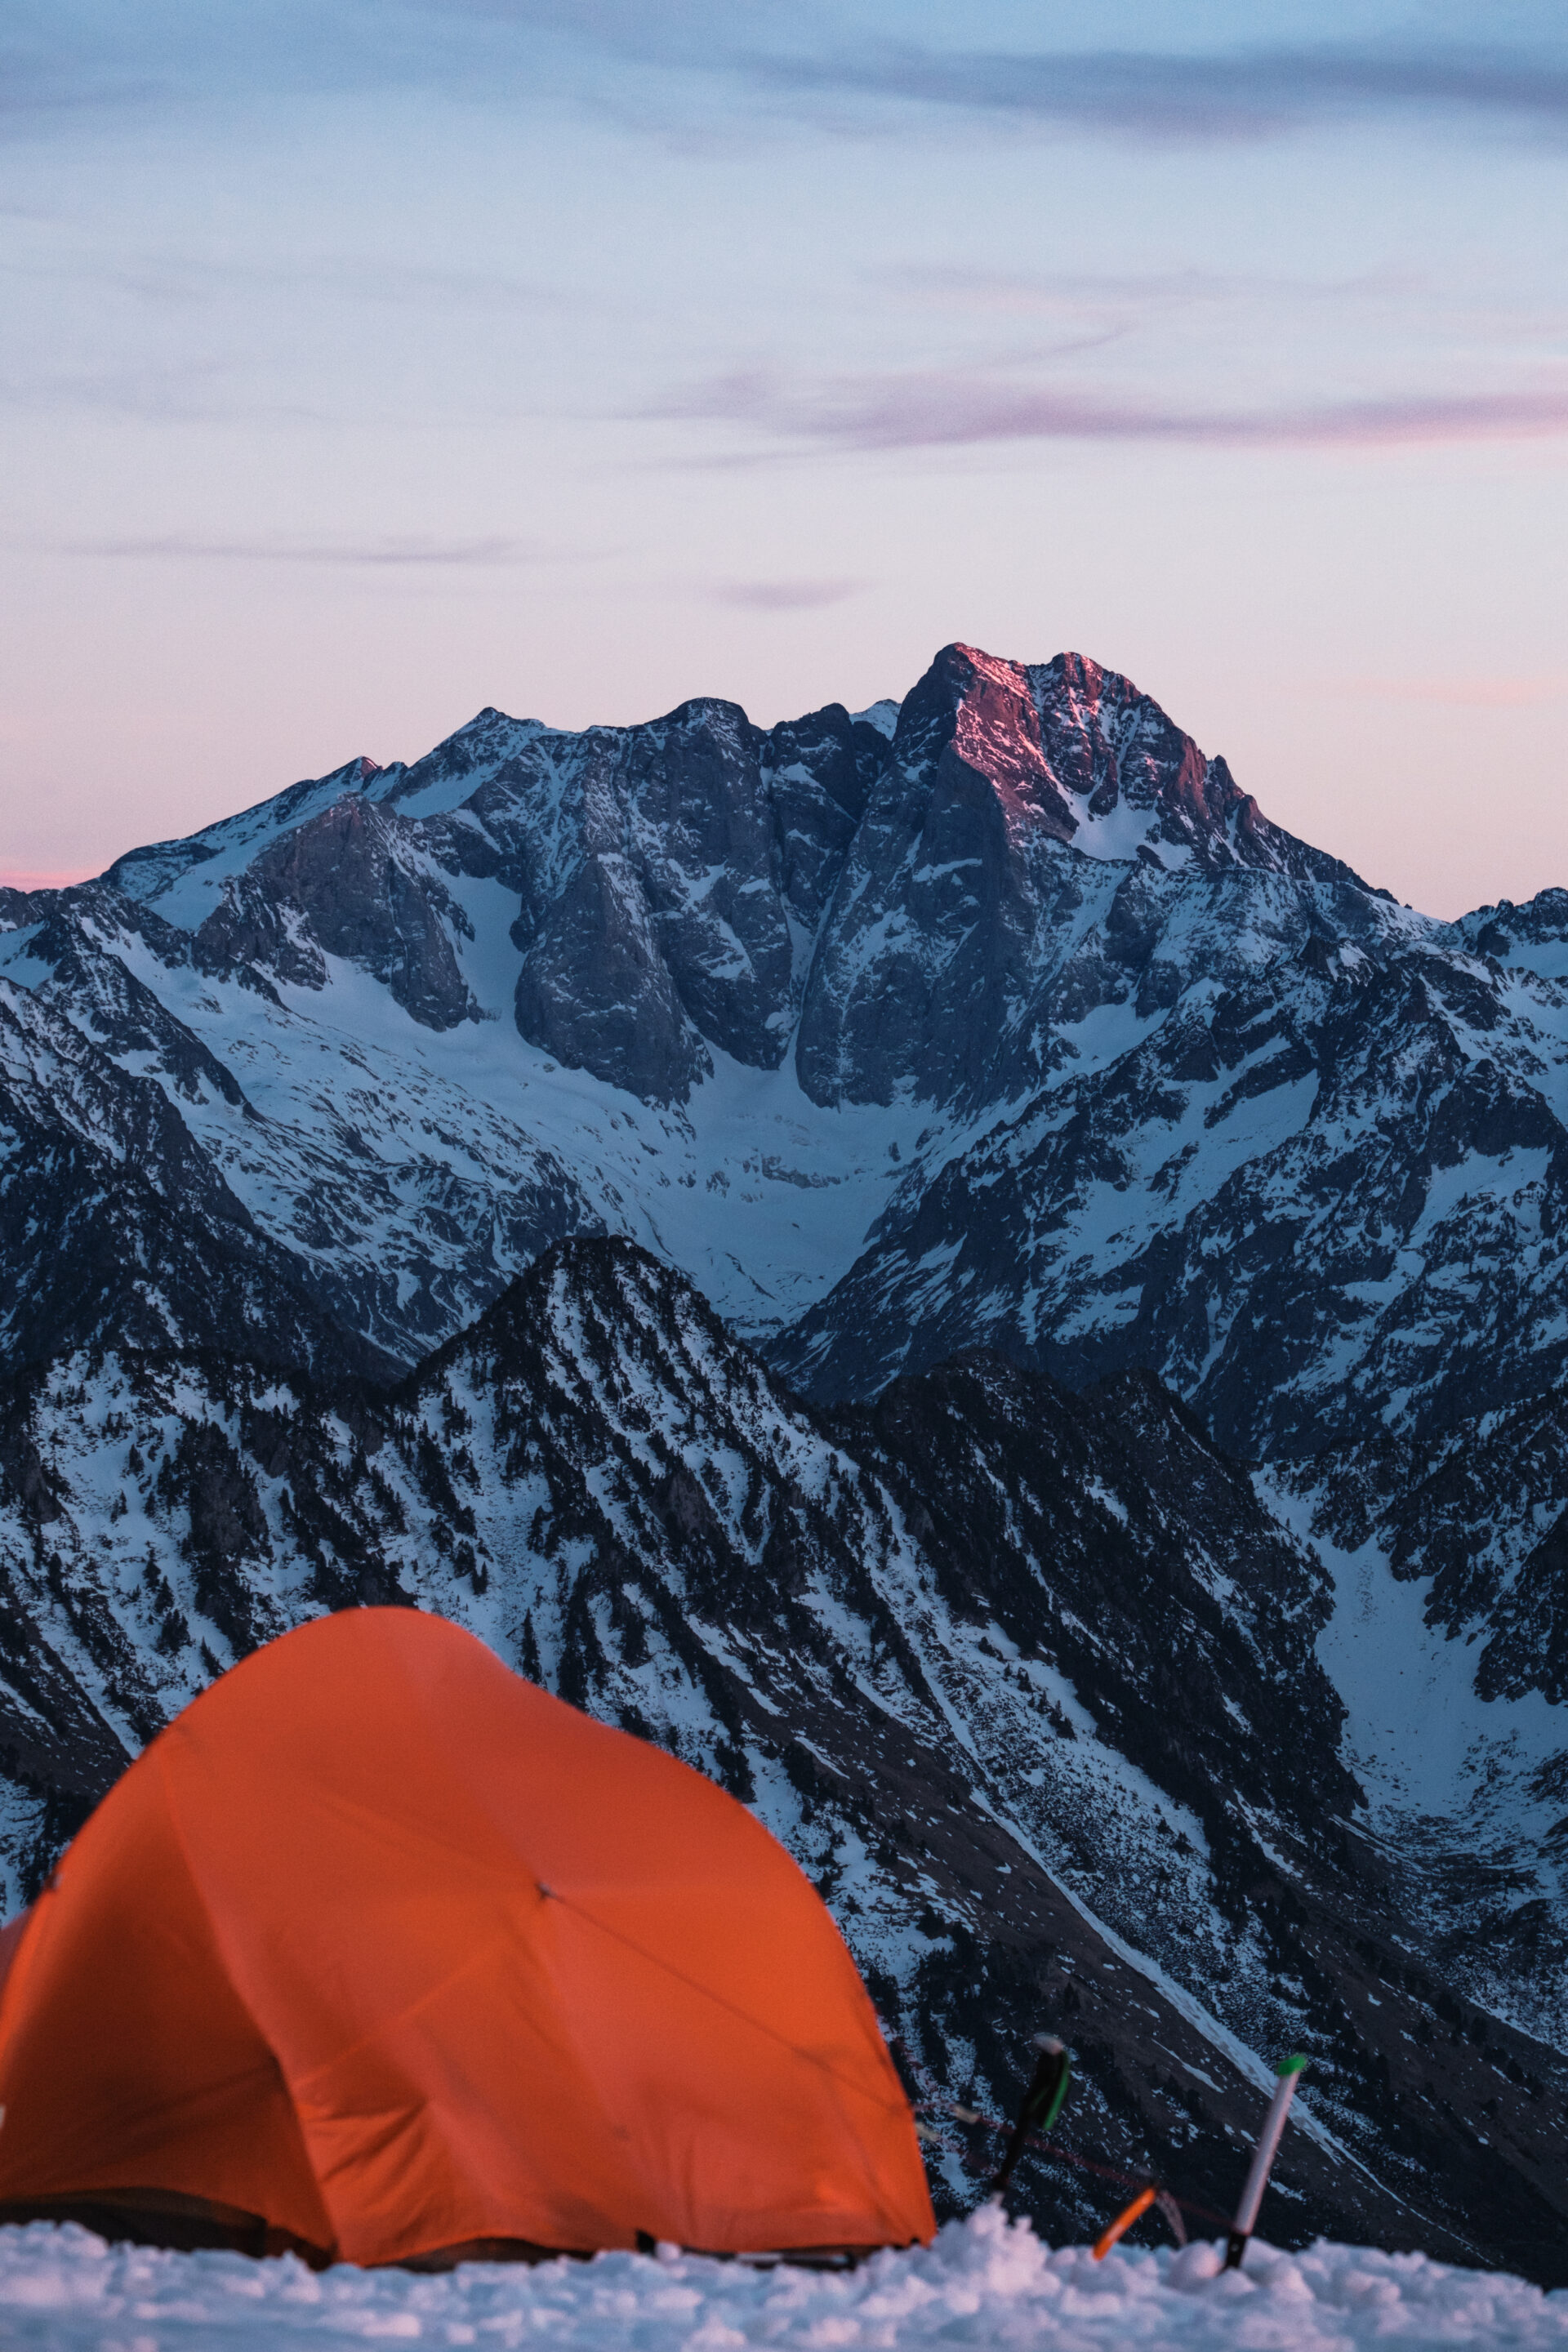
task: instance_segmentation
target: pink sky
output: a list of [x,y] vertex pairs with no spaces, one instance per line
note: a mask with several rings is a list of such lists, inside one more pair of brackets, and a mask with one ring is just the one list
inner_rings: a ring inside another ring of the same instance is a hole
[[924,0],[847,0],[830,22],[781,0],[720,7],[471,10],[327,0],[304,21],[276,0],[175,21],[85,0],[68,41],[40,18],[0,166],[7,257],[6,471],[0,488],[0,862],[21,875],[90,874],[138,842],[182,834],[355,754],[414,758],[488,703],[568,726],[647,718],[699,691],[731,696],[760,719],[905,692],[944,641],[1034,660],[1072,646],[1134,677],[1281,822],[1434,913],[1568,882],[1563,619],[1568,609],[1567,69],[1558,14],[1513,1],[1489,17],[1435,0],[1416,34],[1395,0],[1282,0],[1267,25],[1232,0],[1174,16],[1149,0],[985,0],[960,14]]

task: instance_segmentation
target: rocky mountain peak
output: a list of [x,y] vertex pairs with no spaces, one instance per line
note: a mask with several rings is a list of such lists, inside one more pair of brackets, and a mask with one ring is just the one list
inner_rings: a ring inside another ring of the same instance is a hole
[[1176,870],[1192,864],[1207,872],[1238,866],[1304,875],[1317,856],[1270,824],[1237,785],[1223,758],[1210,758],[1126,677],[1069,650],[1039,666],[1005,660],[967,645],[945,646],[901,708],[893,757],[908,783],[940,792],[944,760],[987,782],[1010,828],[1058,840],[1089,856]]
[[1038,712],[1025,667],[955,643],[943,648],[902,706],[893,744],[894,761],[906,778],[939,787],[944,762],[987,780],[1011,825],[1032,823],[1065,842],[1076,829],[1076,820],[1043,753]]

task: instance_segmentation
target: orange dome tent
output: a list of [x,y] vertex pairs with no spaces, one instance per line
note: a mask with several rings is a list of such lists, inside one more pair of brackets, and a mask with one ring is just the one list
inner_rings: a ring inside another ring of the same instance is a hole
[[415,1612],[375,1609],[312,1621],[250,1656],[195,1701],[130,1769],[80,1832],[31,1911],[0,1937],[0,2205],[5,2218],[54,2213],[163,2243],[226,2242],[374,2264],[444,2256],[624,2247],[659,2238],[713,2252],[868,2246],[929,2238],[934,2225],[910,2116],[863,1986],[827,1912],[792,1860],[741,1804],[663,1751],[595,1722],[513,1675],[466,1631]]

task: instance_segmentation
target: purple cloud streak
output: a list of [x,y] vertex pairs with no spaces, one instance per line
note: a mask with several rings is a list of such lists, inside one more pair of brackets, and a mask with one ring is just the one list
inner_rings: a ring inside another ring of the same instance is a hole
[[790,611],[819,608],[843,602],[859,593],[866,583],[855,580],[826,579],[822,580],[737,582],[721,584],[711,592],[713,601],[727,605],[767,611]]
[[49,551],[96,557],[359,566],[503,565],[543,560],[544,551],[527,541],[500,538],[445,541],[282,542],[261,540],[205,541],[172,535],[140,539],[74,541]]
[[874,50],[804,58],[752,58],[746,62],[755,81],[795,93],[860,97],[1080,123],[1089,129],[1147,137],[1208,141],[1272,135],[1306,121],[1369,111],[1455,110],[1531,122],[1541,128],[1568,131],[1568,65],[1561,56],[1479,45],[1397,50],[1385,47],[1258,49],[1205,56],[1110,51],[1056,54],[925,50],[887,44]]
[[1547,436],[1568,431],[1568,384],[1447,394],[1415,394],[1231,409],[1171,406],[1048,386],[1008,385],[956,373],[926,373],[879,379],[857,378],[794,391],[756,373],[712,379],[651,412],[668,419],[734,421],[777,436],[868,450],[1039,440],[1138,441],[1219,447],[1361,446]]

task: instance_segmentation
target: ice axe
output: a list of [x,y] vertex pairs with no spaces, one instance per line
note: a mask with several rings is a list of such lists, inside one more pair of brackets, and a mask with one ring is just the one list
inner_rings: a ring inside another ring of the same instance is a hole
[[1093,2260],[1101,2262],[1134,2222],[1152,2208],[1158,2209],[1169,2226],[1179,2248],[1187,2244],[1186,2229],[1179,2204],[1172,2194],[1157,2183],[1150,2183],[1128,2204],[1101,2234],[1093,2248]]
[[1309,2062],[1303,2055],[1290,2055],[1279,2065],[1277,2084],[1259,2135],[1228,2238],[1225,2268],[1239,2270],[1257,2219],[1272,2165],[1281,2137],[1300,2074]]
[[1032,2042],[1039,2056],[1000,2166],[988,2194],[998,2198],[1005,2190],[1031,2132],[1048,2133],[1058,2115],[1068,2089],[1070,2071],[1070,2055],[1060,2039],[1042,2032],[1032,2036]]

